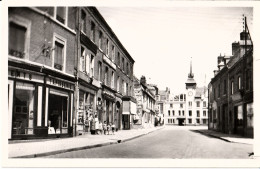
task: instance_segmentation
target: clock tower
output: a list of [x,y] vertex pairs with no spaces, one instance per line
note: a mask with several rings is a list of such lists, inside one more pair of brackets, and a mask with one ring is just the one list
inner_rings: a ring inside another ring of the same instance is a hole
[[194,74],[192,72],[192,60],[190,63],[190,73],[188,74],[188,78],[185,84],[186,84],[186,106],[185,111],[186,109],[185,118],[185,123],[188,124],[195,124],[194,119],[196,117],[195,114],[196,110],[194,109],[196,105],[194,100],[196,92],[196,81],[194,79]]

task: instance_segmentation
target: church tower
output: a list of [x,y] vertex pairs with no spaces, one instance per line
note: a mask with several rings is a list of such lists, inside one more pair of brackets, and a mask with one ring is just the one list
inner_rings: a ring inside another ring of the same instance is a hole
[[188,98],[189,96],[193,96],[195,93],[194,94],[196,87],[196,81],[194,79],[194,74],[192,72],[192,60],[190,63],[190,73],[188,74],[188,78],[185,84],[186,84],[186,89]]

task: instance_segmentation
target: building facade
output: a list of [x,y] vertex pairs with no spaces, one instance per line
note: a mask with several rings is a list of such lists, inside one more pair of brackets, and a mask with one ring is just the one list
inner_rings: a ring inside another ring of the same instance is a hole
[[8,60],[8,80],[9,132],[8,139],[15,139],[43,138],[56,137],[62,137],[75,136],[91,130],[91,125],[90,120],[96,117],[100,122],[114,123],[117,129],[129,129],[130,121],[129,114],[135,113],[136,102],[133,96],[133,71],[134,61],[107,23],[95,7],[9,7],[8,11],[9,33]]
[[182,125],[207,125],[208,123],[208,92],[206,87],[197,87],[197,83],[194,79],[194,75],[192,72],[192,66],[191,64],[190,71],[187,81],[186,82],[186,91],[180,94],[169,94],[169,98],[165,101],[164,118],[165,124]]
[[36,8],[32,7],[24,8],[20,8],[8,7],[9,38],[8,53],[8,94],[9,118],[8,139],[17,139],[38,138],[72,136],[73,128],[73,113],[75,109],[74,105],[75,83],[74,68],[76,65],[76,47],[75,49],[76,33],[75,22],[76,14],[74,8],[70,7],[54,7],[50,8],[40,7]]
[[156,115],[155,110],[156,97],[154,93],[150,90],[152,86],[148,87],[149,86],[146,82],[146,80],[145,76],[142,76],[140,80],[140,81],[136,78],[135,77],[134,84],[134,91],[135,97],[137,101],[137,112],[135,116],[134,117],[134,123],[133,127],[136,128],[143,128],[154,127],[155,125],[155,119]]
[[253,137],[253,44],[248,30],[247,30],[240,33],[240,41],[232,43],[232,56],[218,56],[218,70],[214,70],[214,76],[211,80],[209,87],[209,91],[210,95],[209,100],[209,129],[220,131],[224,133],[244,135],[243,136]]

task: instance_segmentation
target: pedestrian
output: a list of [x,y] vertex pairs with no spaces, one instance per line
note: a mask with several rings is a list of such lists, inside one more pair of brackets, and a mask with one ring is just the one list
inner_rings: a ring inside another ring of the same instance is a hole
[[109,136],[111,128],[111,123],[110,122],[107,126],[107,130]]
[[95,117],[94,121],[95,125],[95,134],[98,134],[99,130],[99,122],[96,114]]
[[111,126],[112,130],[112,134],[114,135],[115,127],[114,123],[113,122]]
[[108,134],[106,133],[107,129],[107,125],[105,120],[103,125],[104,135]]
[[103,126],[101,120],[99,123],[99,132],[102,136],[103,129]]

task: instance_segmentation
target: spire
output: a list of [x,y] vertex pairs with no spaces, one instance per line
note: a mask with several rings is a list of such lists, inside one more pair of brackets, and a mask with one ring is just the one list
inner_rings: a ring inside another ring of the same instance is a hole
[[192,72],[192,58],[191,56],[190,67],[190,73],[188,74],[188,78],[193,78],[194,76],[194,74]]

